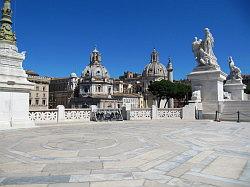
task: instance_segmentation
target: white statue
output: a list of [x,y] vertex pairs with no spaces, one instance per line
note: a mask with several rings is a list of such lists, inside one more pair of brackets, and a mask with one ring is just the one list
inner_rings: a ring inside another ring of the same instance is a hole
[[200,38],[199,41],[197,37],[193,38],[195,39],[193,43],[192,44],[192,50],[194,54],[195,58],[195,59],[198,63],[200,59],[200,52],[201,44],[202,40]]
[[204,29],[205,33],[205,38],[203,42],[203,46],[204,50],[207,54],[212,55],[214,56],[212,48],[214,47],[214,39],[208,28],[206,28]]
[[227,100],[231,100],[231,93],[227,92],[224,92],[223,95],[224,95],[224,99]]
[[234,62],[231,56],[228,58],[228,60],[230,71],[230,76],[229,74],[228,79],[233,80],[237,80],[241,81],[242,80],[241,71],[237,66],[235,66]]
[[193,91],[192,94],[191,100],[194,101],[201,101],[201,91],[199,90],[195,90],[197,91]]
[[197,36],[192,44],[192,50],[194,54],[196,60],[198,64],[198,66],[206,66],[206,65],[218,68],[217,59],[213,52],[214,43],[214,39],[208,28],[205,28],[204,33],[205,31],[205,37],[203,41],[200,39],[198,40]]

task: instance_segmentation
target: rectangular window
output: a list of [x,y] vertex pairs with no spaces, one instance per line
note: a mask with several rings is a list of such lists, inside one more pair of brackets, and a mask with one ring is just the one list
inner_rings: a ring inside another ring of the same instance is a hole
[[39,100],[37,98],[36,103],[36,105],[39,105]]
[[30,107],[31,106],[32,100],[30,98],[29,103]]
[[47,90],[46,89],[45,85],[43,88],[43,91]]
[[43,94],[43,97],[46,97],[46,94]]
[[36,97],[39,97],[39,93],[36,93]]
[[45,107],[46,104],[46,100],[42,100],[42,103]]
[[39,86],[36,86],[36,91],[39,91]]

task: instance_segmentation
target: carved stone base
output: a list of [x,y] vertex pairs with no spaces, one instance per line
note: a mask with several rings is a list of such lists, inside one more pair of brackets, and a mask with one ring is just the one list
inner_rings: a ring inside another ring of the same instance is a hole
[[220,70],[220,66],[218,65],[200,65],[198,66],[193,69],[193,72],[206,71],[216,70]]
[[195,71],[189,74],[188,78],[191,82],[193,92],[196,91],[200,90],[201,102],[202,102],[203,110],[203,117],[209,119],[213,119],[213,118],[215,114],[216,110],[218,110],[218,101],[222,101],[224,100],[223,81],[226,80],[227,75],[223,72],[219,70],[210,70],[206,71]]
[[3,129],[13,127],[17,128],[22,127],[27,127],[34,126],[34,123],[29,120],[29,102],[28,104],[29,98],[29,93],[15,92],[11,91],[13,90],[7,91],[2,91],[0,88],[0,129]]
[[240,101],[245,100],[245,96],[244,89],[246,89],[246,85],[245,85],[241,82],[237,82],[227,81],[225,85],[224,86],[224,90],[229,93],[231,94],[231,100]]
[[226,80],[227,75],[223,72],[219,70],[211,70],[207,71],[197,71],[193,72],[188,75],[188,78],[191,82],[193,92],[196,91],[200,90],[201,94],[201,100],[204,101],[221,101],[224,99],[223,94],[223,81]]
[[22,63],[25,58],[24,52],[19,54],[16,46],[0,42],[0,128],[21,127],[33,126],[35,124],[29,120],[29,91],[35,86],[27,80],[27,76],[25,72],[22,67]]

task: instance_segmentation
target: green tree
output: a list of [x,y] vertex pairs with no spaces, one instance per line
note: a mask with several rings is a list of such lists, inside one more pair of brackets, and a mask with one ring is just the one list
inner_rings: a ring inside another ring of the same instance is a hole
[[187,84],[179,83],[173,83],[169,81],[165,80],[160,80],[162,81],[156,81],[151,83],[148,90],[157,98],[157,106],[159,109],[162,98],[163,99],[166,99],[166,102],[164,108],[166,108],[166,106],[170,99],[173,98],[179,101],[180,104],[181,100],[185,99],[185,103],[190,99],[191,95],[191,86]]
[[172,82],[165,80],[160,80],[162,81],[157,81],[153,82],[149,85],[149,89],[148,89],[153,95],[157,97],[157,106],[159,109],[161,101],[162,99],[166,99],[167,101],[168,102],[170,98],[172,98],[174,91],[173,93],[174,84]]
[[192,91],[191,93],[191,89],[192,90],[190,85],[185,84],[181,83],[174,83],[174,91],[173,98],[178,100],[178,101],[180,105],[181,100],[185,99],[185,103],[188,103],[186,102],[190,99]]
[[245,92],[246,94],[250,94],[250,84],[248,84],[245,90]]

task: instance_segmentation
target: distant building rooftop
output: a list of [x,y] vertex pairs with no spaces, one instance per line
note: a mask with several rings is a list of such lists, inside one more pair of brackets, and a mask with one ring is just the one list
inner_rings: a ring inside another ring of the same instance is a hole
[[26,74],[29,76],[39,76],[39,74],[38,74],[32,70],[26,70]]

